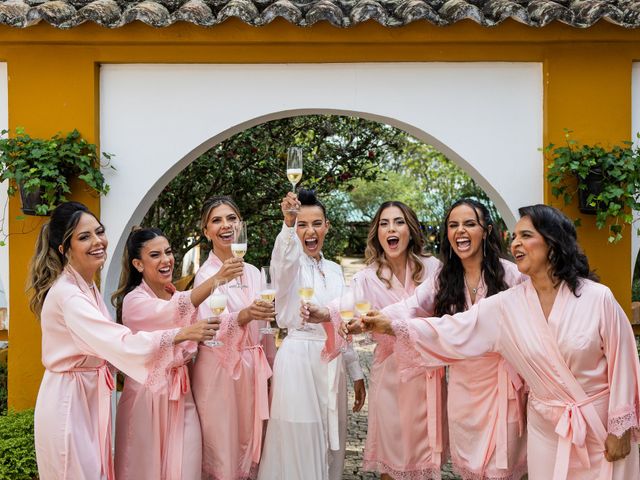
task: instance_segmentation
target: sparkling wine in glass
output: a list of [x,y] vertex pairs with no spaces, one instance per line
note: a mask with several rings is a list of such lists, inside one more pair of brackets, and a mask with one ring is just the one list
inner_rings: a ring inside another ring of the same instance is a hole
[[[246,222],[242,221],[238,221],[234,226],[234,239],[231,245],[231,251],[234,257],[239,258],[243,258],[247,251],[247,228]],[[235,288],[247,288],[246,285],[242,284],[242,277],[237,277]]]
[[[302,302],[309,303],[312,299],[314,292],[314,282],[315,274],[313,265],[305,264],[300,266],[297,280],[298,290],[298,294]],[[308,331],[312,330],[303,317],[301,325],[297,330]]]
[[[221,291],[217,289],[218,285],[214,285],[212,290],[212,294],[207,298],[208,305],[212,311],[216,320],[220,317],[221,313],[225,310],[227,302],[227,295]],[[217,339],[217,333],[212,340],[206,341],[205,340],[204,344],[210,347],[222,346],[223,342]]]
[[[367,299],[365,290],[363,285],[354,278],[352,280],[354,292],[355,304],[355,308],[358,313],[360,318],[364,317],[371,309],[371,302]],[[357,342],[360,345],[369,345],[374,343],[370,333],[366,331],[366,333],[359,335]]]
[[[271,266],[263,266],[261,269],[261,289],[259,293],[259,298],[265,302],[274,302],[276,294],[274,277],[273,274],[273,270]],[[272,335],[276,333],[276,329],[270,325],[260,328],[260,333],[268,335]]]
[[[302,149],[298,147],[289,147],[287,154],[287,177],[292,186],[292,190],[295,194],[297,184],[300,182],[303,172],[303,166]],[[289,212],[297,212],[297,209],[290,209]]]

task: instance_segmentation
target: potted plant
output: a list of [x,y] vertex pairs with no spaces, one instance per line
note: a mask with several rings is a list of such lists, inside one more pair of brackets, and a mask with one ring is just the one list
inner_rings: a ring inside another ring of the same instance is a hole
[[[24,214],[39,215],[48,215],[59,203],[66,201],[66,197],[71,191],[69,183],[72,178],[78,178],[84,181],[90,189],[99,194],[106,194],[109,188],[100,169],[100,159],[95,145],[88,143],[76,129],[64,136],[59,133],[48,139],[33,138],[26,134],[24,128],[18,127],[14,136],[8,137],[9,130],[2,130],[0,141],[0,182],[9,180],[8,191],[9,195],[14,195],[19,188],[21,194],[22,206]],[[108,165],[111,155],[103,153]]]
[[543,150],[549,161],[548,165],[547,178],[552,188],[552,194],[556,197],[563,197],[565,204],[570,204],[577,192],[579,197],[579,206],[581,213],[596,214],[596,226],[600,229],[608,225],[609,236],[607,241],[614,243],[621,239],[624,226],[634,224],[633,211],[640,211],[640,156],[637,148],[633,148],[631,142],[624,142],[622,146],[607,148],[597,145],[579,145],[577,141],[570,137],[571,131],[565,130],[566,145],[560,146],[550,144]]

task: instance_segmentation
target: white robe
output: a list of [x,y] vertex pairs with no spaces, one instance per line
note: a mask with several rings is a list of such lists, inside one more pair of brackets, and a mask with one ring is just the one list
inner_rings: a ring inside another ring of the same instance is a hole
[[293,227],[284,226],[275,242],[271,263],[275,275],[277,319],[280,327],[288,329],[288,333],[276,355],[273,372],[271,412],[258,476],[258,480],[341,480],[343,472],[346,442],[347,401],[345,367],[353,380],[363,379],[356,352],[350,350],[327,363],[320,357],[327,336],[322,325],[310,325],[311,331],[297,330],[301,323],[297,279],[301,264],[314,265],[314,289],[313,304],[325,305],[339,296],[344,283],[340,266],[323,258],[317,262],[305,254]]

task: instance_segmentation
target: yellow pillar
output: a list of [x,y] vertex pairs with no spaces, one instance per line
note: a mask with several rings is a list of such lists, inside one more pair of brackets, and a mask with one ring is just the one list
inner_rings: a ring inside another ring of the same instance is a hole
[[[611,146],[630,139],[631,125],[631,57],[624,54],[624,49],[616,49],[608,45],[591,44],[587,47],[565,44],[548,47],[544,71],[545,91],[545,139],[557,145],[564,142],[564,128],[574,130],[573,138],[585,144],[599,143],[605,146]],[[555,199],[550,192],[550,187],[546,183],[545,194],[546,202],[562,209],[572,218],[581,217],[582,226],[578,228],[578,238],[602,282],[610,287],[619,303],[630,315],[631,291],[631,268],[630,264],[631,230],[627,228],[621,241],[613,246],[607,242],[608,232],[595,228],[595,217],[580,214],[575,203],[565,208],[562,199]]]
[[[96,69],[89,50],[59,46],[54,48],[43,46],[18,46],[5,49],[8,64],[9,124],[12,131],[18,126],[23,126],[31,136],[48,137],[60,131],[67,132],[76,127],[91,143],[96,141],[98,107]],[[19,197],[12,197],[9,203],[10,259],[10,285],[11,327],[9,332],[10,352],[9,358],[8,401],[10,407],[18,410],[33,407],[43,371],[41,363],[41,337],[39,323],[29,309],[25,289],[28,266],[40,226],[49,219],[38,217],[27,217],[23,220],[15,218],[21,215]],[[75,188],[74,198],[87,204],[92,211],[98,213],[99,200],[84,193],[81,188]]]

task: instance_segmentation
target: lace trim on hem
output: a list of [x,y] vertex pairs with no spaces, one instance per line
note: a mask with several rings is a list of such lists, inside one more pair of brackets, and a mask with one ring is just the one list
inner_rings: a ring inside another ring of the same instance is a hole
[[608,433],[612,434],[619,438],[623,436],[626,432],[631,429],[633,430],[634,438],[637,437],[639,429],[638,420],[635,407],[629,407],[619,410],[614,414],[610,415],[608,419]]
[[176,328],[169,330],[163,331],[160,338],[157,352],[153,360],[150,364],[150,371],[144,384],[146,388],[158,386],[161,382],[166,382],[166,371],[169,366],[174,360],[174,339],[180,329]]
[[412,470],[404,471],[393,467],[383,462],[370,460],[363,460],[363,471],[373,471],[382,474],[387,474],[391,476],[396,480],[441,480],[441,467],[434,464],[430,464],[419,467],[414,465],[406,466]]
[[191,303],[191,291],[176,292],[172,298],[172,301],[175,297],[177,304],[177,312],[180,325],[186,326],[195,322],[197,318],[197,308]]
[[520,480],[525,473],[527,473],[527,466],[526,462],[519,465],[503,473],[496,473],[490,474],[486,472],[485,473],[481,473],[462,466],[454,462],[452,463],[453,471],[464,480]]
[[[234,480],[256,480],[258,473],[258,464],[253,463],[250,468],[249,472],[237,471],[234,477]],[[215,472],[213,469],[203,466],[202,476],[202,480],[224,480],[225,476],[219,472]]]

